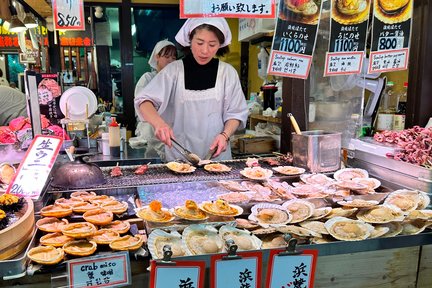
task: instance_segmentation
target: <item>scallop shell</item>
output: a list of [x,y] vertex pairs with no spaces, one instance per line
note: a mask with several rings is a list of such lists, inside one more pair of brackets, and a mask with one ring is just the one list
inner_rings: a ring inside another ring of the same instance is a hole
[[300,225],[300,226],[320,234],[325,234],[323,235],[329,234],[323,222],[317,221],[304,221],[298,224]]
[[277,232],[276,228],[274,227],[269,227],[265,228],[260,228],[252,230],[251,233],[255,235],[266,235],[271,234]]
[[[200,209],[209,214],[219,216],[231,216],[231,217],[240,215],[243,213],[243,209],[239,206],[231,204],[229,204],[222,200],[215,200],[217,201],[209,202],[211,201],[206,201],[202,202],[199,206]],[[228,210],[223,210],[218,208],[217,203],[222,203],[226,203],[222,205],[229,207],[226,209]],[[222,202],[218,202],[218,201],[222,201]]]
[[386,199],[385,198],[384,204],[388,204],[396,206],[405,212],[409,212],[414,210],[417,208],[420,201],[420,195],[418,191],[404,190],[398,190],[394,192],[389,194]]
[[322,235],[321,234],[306,228],[296,226],[292,225],[287,225],[285,226],[281,226],[276,228],[276,230],[280,232],[285,234],[287,233],[296,235],[302,237],[322,237]]
[[352,241],[363,240],[369,237],[374,229],[375,228],[371,225],[363,222],[359,220],[354,220],[343,217],[335,217],[325,222],[325,227],[330,234],[332,236],[336,239],[344,241]]
[[262,241],[253,235],[249,232],[244,230],[238,229],[228,225],[223,225],[219,230],[219,234],[224,241],[226,241],[230,239],[234,241],[237,246],[239,251],[254,250],[260,250],[262,243]]
[[189,173],[193,173],[196,169],[197,168],[189,164],[176,162],[173,161],[166,164],[166,167],[172,171],[178,173],[182,174]]
[[390,229],[389,227],[381,226],[375,226],[373,231],[372,231],[370,236],[368,237],[371,238],[376,238],[381,237],[390,231]]
[[312,197],[316,198],[320,198],[315,196],[321,196],[322,199],[323,198],[328,195],[325,193],[323,188],[316,185],[306,184],[304,185],[299,185],[293,188],[291,192],[291,193],[300,197],[305,197],[312,198]]
[[332,211],[324,218],[328,219],[336,217],[350,217],[356,213],[358,209],[359,208],[350,208],[336,207],[338,208],[333,208]]
[[310,238],[310,243],[313,244],[322,244],[331,243],[335,241],[329,238],[332,238],[330,237],[322,238],[318,237],[314,237]]
[[248,191],[249,189],[243,186],[238,182],[232,181],[228,181],[222,180],[218,182],[227,189],[234,192],[239,192]]
[[223,252],[224,248],[224,244],[217,231],[214,227],[208,225],[198,224],[193,224],[184,229],[182,236],[183,243],[185,244],[186,250],[189,255],[215,254]]
[[140,218],[150,222],[161,223],[166,223],[172,221],[175,217],[168,209],[164,208],[161,209],[161,214],[157,214],[157,213],[151,210],[149,206],[144,206],[136,210],[136,215]]
[[277,172],[284,175],[290,175],[288,176],[301,174],[305,172],[305,169],[293,166],[276,166],[278,167],[273,167],[272,169]]
[[374,223],[378,224],[399,221],[403,221],[405,218],[404,212],[397,207],[392,205],[379,205],[368,209],[362,210],[357,214],[357,218],[365,222],[370,223]]
[[254,222],[251,221],[246,219],[241,218],[237,218],[235,219],[236,223],[236,227],[238,228],[247,229],[254,229],[259,227],[259,225]]
[[354,183],[359,183],[367,186],[367,189],[372,190],[374,190],[380,187],[381,186],[381,182],[378,179],[374,178],[353,178],[352,181],[356,182]]
[[285,203],[282,204],[282,208],[283,206],[292,216],[292,220],[288,223],[298,223],[303,221],[307,219],[312,216],[315,209],[315,206],[311,203],[307,201],[296,199],[285,202]]
[[262,238],[262,249],[270,249],[284,247],[288,246],[284,238],[284,234],[282,234],[278,233],[278,234],[267,235]]
[[425,220],[419,219],[414,220],[404,221],[402,224],[403,228],[401,234],[404,235],[413,235],[418,234],[424,231],[428,226],[432,225],[432,223],[429,222]]
[[344,181],[351,180],[355,178],[367,178],[369,177],[369,173],[366,170],[358,168],[344,168],[346,169],[341,169],[335,172],[333,177],[338,181]]
[[312,185],[318,185],[325,186],[333,183],[334,181],[333,179],[323,174],[303,174],[299,176],[301,177],[300,178],[304,183]]
[[425,209],[429,206],[431,199],[430,201],[430,197],[427,193],[420,191],[419,192],[420,200],[418,204],[417,209]]
[[189,207],[190,208],[186,207],[188,201],[186,201],[185,205],[175,207],[173,210],[174,215],[175,215],[180,218],[192,221],[201,221],[207,219],[208,219],[208,215],[203,211],[199,209],[195,202],[191,200],[188,200],[193,204],[193,208]]
[[265,180],[269,178],[273,175],[273,172],[271,170],[262,168],[262,167],[257,166],[255,167],[247,167],[240,171],[240,174],[247,178],[257,180]]
[[249,220],[257,222],[261,226],[265,228],[271,226],[275,226],[282,225],[288,223],[292,220],[292,215],[283,207],[279,205],[272,204],[266,203],[255,204],[251,209],[251,213],[248,218]]
[[252,197],[255,193],[251,192],[231,192],[229,193],[221,194],[216,197],[219,199],[221,199],[229,203],[246,203],[250,201]]
[[321,219],[325,217],[332,212],[332,208],[330,207],[323,207],[321,208],[315,208],[315,209],[312,215],[308,220],[316,220]]
[[163,247],[166,245],[171,245],[172,257],[178,257],[186,255],[186,247],[185,247],[180,234],[176,230],[169,233],[159,229],[154,229],[150,234],[148,238],[147,245],[151,254],[153,259],[163,259]]
[[358,190],[362,191],[363,190],[368,191],[368,186],[364,184],[357,182],[352,181],[354,180],[339,180],[334,184],[341,188],[343,188],[353,190]]
[[383,224],[375,225],[375,227],[388,227],[389,229],[389,231],[380,237],[393,237],[398,235],[402,232],[403,228],[402,224],[399,222],[391,222]]
[[379,202],[378,201],[370,200],[366,200],[355,198],[357,199],[350,200],[338,201],[337,203],[342,206],[346,207],[363,208],[367,208],[375,206],[379,204]]
[[407,219],[412,220],[418,219],[427,220],[432,220],[432,210],[424,209],[422,210],[417,210],[411,211],[408,215]]
[[220,163],[211,163],[204,166],[204,170],[211,172],[218,173],[228,172],[232,170],[232,168]]

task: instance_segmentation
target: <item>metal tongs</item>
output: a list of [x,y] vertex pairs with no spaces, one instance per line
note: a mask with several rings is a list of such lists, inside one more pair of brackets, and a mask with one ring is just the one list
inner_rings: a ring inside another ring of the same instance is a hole
[[191,152],[171,137],[171,141],[178,146],[173,145],[174,148],[188,161],[192,164],[194,165],[198,165],[198,162],[199,164],[201,160],[199,156]]

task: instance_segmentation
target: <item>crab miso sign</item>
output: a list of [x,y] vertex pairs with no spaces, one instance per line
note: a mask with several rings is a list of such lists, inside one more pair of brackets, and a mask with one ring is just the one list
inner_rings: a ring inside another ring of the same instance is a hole
[[312,56],[314,51],[321,12],[322,4],[322,0],[291,0],[289,1],[281,0],[279,5],[276,29],[274,34],[268,69],[268,74],[288,77],[305,79],[308,77],[312,61]]
[[356,6],[355,4],[345,1],[332,0],[331,3],[330,39],[328,52],[326,56],[326,60],[324,76],[351,74],[360,73],[362,66],[363,59],[366,46],[366,39],[369,19],[371,0],[366,0],[358,1]]
[[275,4],[276,0],[180,0],[180,18],[210,17],[242,18],[274,18],[275,16],[276,5]]
[[53,12],[54,25],[56,30],[85,30],[85,18],[84,11],[83,0],[52,0]]
[[373,12],[374,14],[372,28],[372,40],[368,73],[383,72],[402,70],[406,70],[408,66],[409,49],[412,24],[413,4],[414,0],[400,1],[391,1],[377,0],[373,2]]
[[303,250],[301,254],[295,255],[283,255],[279,253],[286,251],[284,250],[279,249],[270,251],[268,268],[265,288],[292,288],[297,287],[308,288],[312,288],[314,283],[315,271],[318,254],[318,250]]

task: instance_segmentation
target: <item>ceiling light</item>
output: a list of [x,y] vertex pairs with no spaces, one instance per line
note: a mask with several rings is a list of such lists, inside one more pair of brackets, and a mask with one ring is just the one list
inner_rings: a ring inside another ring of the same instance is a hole
[[36,28],[38,25],[35,19],[31,13],[26,13],[26,15],[23,21],[24,25],[28,28]]
[[9,32],[18,33],[18,32],[22,32],[28,29],[26,27],[18,18],[17,15],[12,15],[12,17],[10,23]]

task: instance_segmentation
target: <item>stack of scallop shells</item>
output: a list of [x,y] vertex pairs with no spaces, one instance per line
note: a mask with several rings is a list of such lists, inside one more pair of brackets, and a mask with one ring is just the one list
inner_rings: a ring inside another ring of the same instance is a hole
[[[74,256],[88,256],[94,253],[99,245],[108,246],[113,250],[136,250],[142,246],[144,239],[143,235],[126,235],[130,228],[129,221],[114,220],[115,215],[120,215],[126,212],[128,208],[128,203],[118,201],[114,197],[105,195],[97,195],[93,192],[81,191],[71,193],[70,198],[61,198],[56,200],[54,204],[42,208],[39,213],[44,217],[37,221],[36,227],[45,234],[39,240],[39,246],[33,248],[29,251],[27,256],[35,262],[46,265],[52,265],[61,262],[66,254]],[[81,214],[84,221],[78,222],[69,222],[68,217],[73,214]]]

